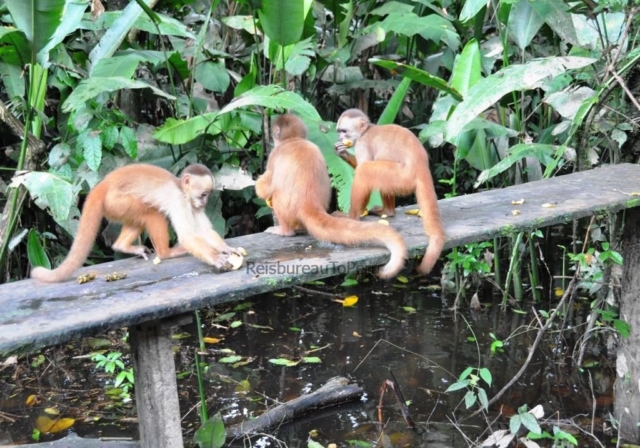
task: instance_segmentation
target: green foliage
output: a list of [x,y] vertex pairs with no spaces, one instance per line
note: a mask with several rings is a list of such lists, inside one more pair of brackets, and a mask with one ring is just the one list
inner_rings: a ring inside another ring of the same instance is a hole
[[486,391],[480,384],[481,379],[486,385],[490,387],[492,383],[492,376],[490,372],[487,368],[477,368],[469,367],[463,371],[458,380],[449,386],[445,391],[446,393],[466,389],[467,391],[464,397],[465,405],[468,410],[479,401],[481,408],[488,410],[488,399]]
[[220,411],[204,423],[201,427],[197,429],[194,435],[194,440],[198,445],[199,448],[220,448],[224,446],[226,439],[226,433]]
[[118,352],[109,352],[105,355],[102,353],[94,353],[90,359],[96,363],[95,369],[103,369],[105,373],[114,375],[114,380],[113,387],[108,389],[107,393],[111,395],[116,395],[126,402],[131,400],[130,391],[134,384],[134,377],[133,368],[127,368],[122,360],[122,353]]

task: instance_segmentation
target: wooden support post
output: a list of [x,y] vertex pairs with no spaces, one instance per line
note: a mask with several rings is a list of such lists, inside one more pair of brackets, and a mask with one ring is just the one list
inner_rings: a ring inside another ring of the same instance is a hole
[[151,322],[129,328],[131,349],[135,379],[135,394],[139,425],[141,448],[180,448],[184,447],[181,429],[181,416],[179,406],[175,364],[172,348],[171,327],[184,323],[175,319],[166,319],[162,321]]
[[620,338],[617,356],[614,414],[620,425],[620,436],[622,440],[636,445],[640,440],[640,429],[637,424],[640,420],[640,208],[627,209],[623,239],[623,254],[624,258],[622,282],[622,290],[620,302],[620,317],[631,325],[630,333],[628,338]]

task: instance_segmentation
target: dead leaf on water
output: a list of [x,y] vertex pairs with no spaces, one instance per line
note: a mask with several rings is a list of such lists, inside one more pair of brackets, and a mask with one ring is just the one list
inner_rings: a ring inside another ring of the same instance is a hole
[[519,200],[513,200],[511,201],[511,205],[520,205],[524,204],[525,200],[526,199],[522,198]]
[[58,409],[51,407],[49,407],[44,409],[44,412],[50,415],[52,415],[56,416],[60,414],[60,412]]
[[26,405],[30,407],[34,406],[37,402],[37,396],[34,394],[33,394],[29,396],[26,401]]
[[203,342],[211,344],[215,344],[219,343],[222,339],[213,337],[204,337],[203,340]]
[[53,420],[46,416],[41,416],[36,419],[35,425],[38,430],[43,433],[57,433],[65,430],[71,427],[75,423],[75,419],[71,418],[65,418]]

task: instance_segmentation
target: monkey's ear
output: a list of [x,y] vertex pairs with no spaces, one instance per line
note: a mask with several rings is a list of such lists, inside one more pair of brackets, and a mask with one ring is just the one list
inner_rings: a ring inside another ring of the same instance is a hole
[[363,118],[359,118],[358,121],[358,126],[361,131],[364,131],[368,126],[368,122]]
[[280,126],[274,126],[273,128],[273,132],[272,132],[274,140],[275,139],[280,140],[280,136],[281,132]]
[[186,173],[188,174],[183,174],[180,179],[180,182],[182,187],[189,186],[191,182],[191,174]]

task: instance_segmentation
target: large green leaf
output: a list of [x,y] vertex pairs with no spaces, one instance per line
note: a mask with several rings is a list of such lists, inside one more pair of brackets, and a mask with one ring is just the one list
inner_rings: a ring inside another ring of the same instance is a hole
[[78,29],[84,12],[89,4],[89,0],[6,0],[6,4],[17,28],[24,32],[32,47],[32,51],[39,63],[45,67],[48,65],[49,51],[64,40],[66,36]]
[[218,413],[208,420],[195,432],[194,437],[195,442],[197,443],[199,448],[220,448],[224,446],[226,438],[226,433],[220,411]]
[[141,81],[132,80],[122,77],[115,76],[113,77],[91,77],[84,80],[74,89],[62,106],[63,112],[69,112],[83,105],[87,101],[94,98],[101,93],[106,92],[113,92],[122,89],[134,89],[149,88],[156,94],[171,100],[176,98],[151,85]]
[[0,79],[6,90],[7,94],[11,100],[16,97],[20,98],[24,98],[25,94],[25,83],[21,67],[17,65],[8,64],[4,62],[0,62]]
[[544,19],[533,9],[528,0],[520,0],[512,5],[508,21],[508,28],[510,37],[512,37],[517,45],[521,50],[525,49],[536,35],[544,23]]
[[311,2],[307,0],[263,0],[261,10],[258,11],[263,30],[270,40],[282,46],[285,46],[297,43],[301,38],[304,27],[304,22],[310,7]]
[[373,32],[375,28],[380,27],[386,32],[392,32],[410,37],[418,34],[424,38],[438,43],[443,42],[452,50],[457,50],[460,44],[460,40],[459,36],[451,22],[441,16],[434,14],[422,17],[419,16],[414,13],[401,13],[397,12],[390,14],[383,20],[367,27],[363,31],[363,33]]
[[0,27],[0,55],[0,59],[9,64],[17,66],[22,70],[25,65],[31,62],[31,48],[24,32],[12,27]]
[[[121,14],[106,31],[98,43],[89,54],[89,73],[91,74],[94,67],[101,59],[111,57],[118,49],[123,40],[139,18],[143,15],[143,10],[135,1],[131,1],[123,10]],[[147,5],[155,0],[143,0]]]
[[553,163],[553,157],[559,147],[554,145],[538,144],[517,144],[510,148],[507,156],[492,167],[481,172],[475,184],[475,188],[495,176],[503,172],[525,157],[535,157],[539,160],[541,164],[545,165]]
[[289,111],[296,112],[301,118],[310,120],[314,122],[320,122],[321,118],[315,108],[298,94],[290,91],[285,90],[281,87],[276,85],[269,85],[265,86],[257,86],[234,99],[218,113],[223,114],[241,107],[252,106],[260,106],[275,109],[283,109]]
[[451,78],[451,87],[464,96],[467,94],[468,90],[476,84],[482,77],[482,72],[481,53],[478,43],[475,39],[471,39],[465,46],[453,70]]
[[541,16],[546,24],[563,39],[575,46],[580,44],[573,22],[572,15],[568,12],[569,6],[562,0],[538,0],[530,2],[530,6]]
[[470,19],[474,18],[483,7],[487,5],[486,0],[468,0],[464,2],[464,4],[459,19],[461,22],[465,22]]
[[380,125],[389,124],[394,122],[404,103],[404,98],[405,98],[412,80],[406,76],[395,90],[391,98],[378,120],[377,124]]
[[10,186],[13,187],[23,184],[27,189],[37,205],[42,209],[49,208],[54,219],[59,222],[67,219],[72,205],[74,204],[75,197],[72,184],[51,173],[45,172],[37,172],[33,171],[21,176],[14,177]]
[[428,86],[432,87],[450,94],[455,98],[462,101],[462,97],[458,91],[448,86],[445,80],[441,78],[432,75],[427,72],[412,66],[403,63],[375,58],[371,58],[368,62],[384,67],[397,73],[404,77]]
[[115,56],[98,61],[93,70],[92,76],[101,77],[108,77],[115,76],[127,78],[132,78],[139,63],[143,59],[142,56],[134,53],[130,53],[120,56]]
[[205,132],[208,128],[213,127],[219,131],[221,131],[217,125],[212,124],[218,115],[218,112],[213,112],[182,120],[170,118],[166,120],[165,124],[155,130],[153,136],[160,141],[177,145],[186,143],[194,139]]
[[580,68],[593,63],[596,59],[575,57],[551,57],[532,61],[526,64],[508,66],[493,74],[481,80],[470,89],[463,102],[458,105],[448,121],[445,132],[445,139],[451,142],[464,126],[472,120],[479,114],[498,101],[505,95],[512,92],[527,90],[539,87],[542,81],[548,78],[552,78],[570,69]]
[[27,245],[27,253],[30,264],[35,267],[44,267],[51,270],[51,264],[39,239],[37,231],[34,228],[29,230]]

